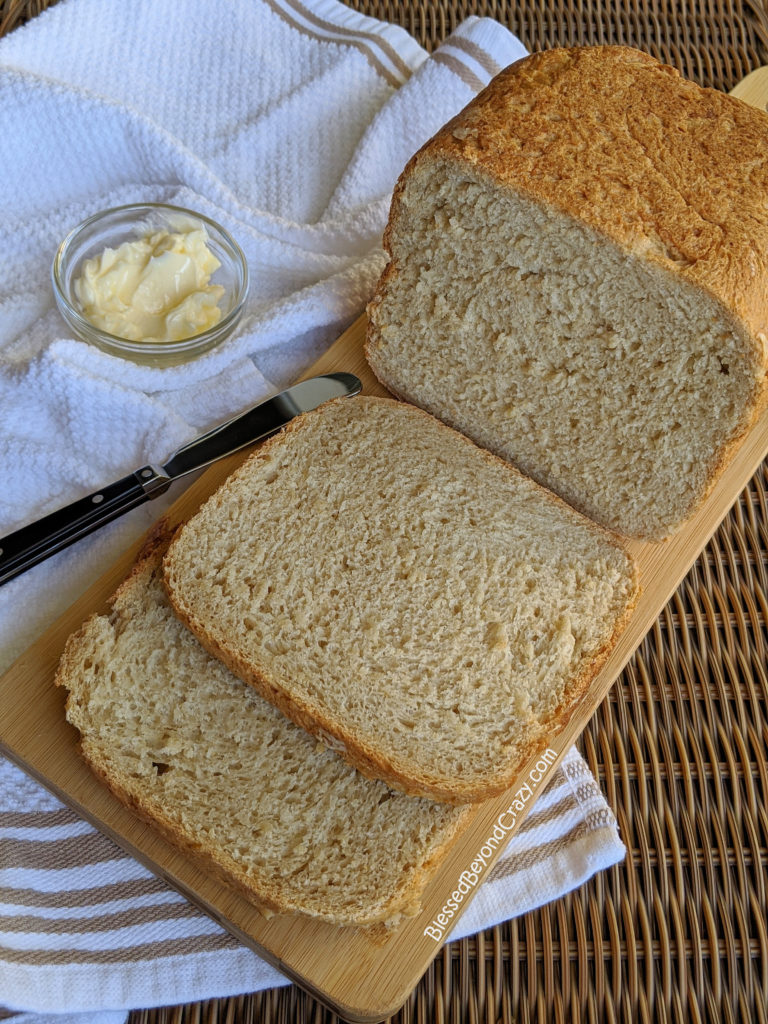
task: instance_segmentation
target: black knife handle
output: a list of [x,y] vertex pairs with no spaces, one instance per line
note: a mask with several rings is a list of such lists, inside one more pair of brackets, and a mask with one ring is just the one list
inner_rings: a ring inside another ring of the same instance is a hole
[[0,539],[0,585],[14,578],[48,557],[167,489],[170,483],[166,476],[151,466],[147,466],[22,528]]

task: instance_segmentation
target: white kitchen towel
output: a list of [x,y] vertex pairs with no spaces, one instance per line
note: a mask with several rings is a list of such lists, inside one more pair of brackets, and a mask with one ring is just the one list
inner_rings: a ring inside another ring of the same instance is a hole
[[[432,60],[405,31],[361,16],[333,0],[225,0],[214,5],[198,0],[159,4],[146,0],[65,0],[0,42],[0,461],[0,535],[173,450],[180,443],[296,376],[362,310],[383,265],[381,237],[393,183],[411,153],[497,70],[525,52],[503,27],[487,19],[466,22]],[[250,297],[242,326],[226,344],[195,362],[170,369],[143,368],[109,356],[69,337],[51,299],[50,266],[57,243],[81,219],[107,206],[141,200],[174,202],[206,213],[227,227],[245,250],[251,273]],[[87,582],[162,510],[155,504],[0,590],[0,660],[20,652]]]
[[[380,242],[394,180],[411,153],[500,69],[525,51],[504,27],[487,19],[469,19],[430,58],[405,31],[362,16],[334,0],[174,0],[63,0],[0,42],[0,464],[0,535],[171,451],[177,445],[297,376],[363,308],[384,262]],[[0,1004],[34,1012],[82,1012],[181,1002],[281,983],[278,975],[0,758]],[[239,331],[220,348],[188,366],[154,370],[122,362],[69,337],[53,305],[48,272],[56,245],[71,227],[100,208],[132,201],[166,201],[197,209],[227,226],[246,252],[253,284]],[[583,801],[562,772],[549,792],[554,801],[521,853],[510,852],[492,882],[485,882],[460,927],[473,931],[556,897],[624,855],[613,818],[583,763],[577,761]],[[179,494],[178,488],[0,588],[0,670],[6,667]]]
[[[183,1003],[288,984],[287,980],[187,901],[8,763],[0,771],[0,942],[0,1004],[46,1013],[101,1011]],[[456,880],[457,890],[474,898],[449,937],[457,940],[553,900],[624,857],[624,848],[617,835],[614,817],[581,756],[572,749],[493,869],[477,883],[478,870]],[[473,857],[479,862],[494,846],[490,834],[488,851],[480,841]],[[434,935],[436,952],[443,939]]]

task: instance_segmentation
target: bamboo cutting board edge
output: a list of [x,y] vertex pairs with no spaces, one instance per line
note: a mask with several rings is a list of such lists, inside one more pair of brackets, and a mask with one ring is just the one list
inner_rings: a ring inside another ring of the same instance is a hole
[[[544,771],[537,772],[538,756],[522,769],[517,785],[507,794],[479,807],[469,827],[450,852],[425,892],[423,912],[384,938],[353,928],[338,928],[305,919],[281,917],[265,920],[232,888],[209,877],[190,856],[176,850],[115,799],[84,765],[76,751],[76,731],[63,720],[64,695],[50,685],[65,638],[93,611],[100,610],[129,569],[142,542],[133,546],[0,678],[0,750],[174,886],[239,939],[341,1016],[368,1023],[394,1014],[405,1001],[449,934],[436,941],[423,935],[423,927],[433,920],[496,820],[537,773],[536,785],[543,788],[700,552],[768,451],[768,412],[750,432],[700,513],[670,541],[662,544],[629,544],[640,564],[644,590],[631,621],[608,662],[563,730],[551,740]],[[364,380],[364,392],[385,394],[366,366],[361,345],[365,322],[362,316],[311,369],[312,374],[341,368],[356,373]],[[210,468],[177,499],[165,517],[172,524],[188,516],[246,456],[243,452]],[[530,795],[507,839],[517,831],[534,799]],[[484,877],[501,854],[506,841],[495,850],[483,870]],[[40,696],[42,703],[18,701],[18,693]],[[474,889],[460,909],[466,909]]]

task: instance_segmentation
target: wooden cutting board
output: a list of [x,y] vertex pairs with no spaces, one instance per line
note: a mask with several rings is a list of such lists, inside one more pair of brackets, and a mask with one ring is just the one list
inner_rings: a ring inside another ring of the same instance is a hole
[[[405,1001],[440,948],[441,941],[425,933],[480,852],[500,816],[510,825],[509,807],[515,807],[516,823],[507,833],[508,839],[516,832],[536,794],[546,786],[562,756],[574,742],[700,552],[768,452],[768,411],[749,433],[702,510],[674,539],[658,544],[633,542],[630,546],[639,563],[643,592],[630,623],[613,653],[567,726],[550,740],[548,753],[523,766],[517,781],[507,794],[478,807],[472,822],[427,888],[422,912],[383,939],[362,929],[337,927],[297,917],[278,916],[266,921],[240,894],[209,877],[189,855],[178,852],[114,798],[82,763],[76,749],[77,733],[64,719],[64,694],[53,686],[53,675],[66,638],[92,612],[100,610],[129,569],[140,544],[131,549],[58,620],[0,679],[0,750],[114,840],[273,965],[343,1017],[356,1021],[375,1021],[394,1014]],[[362,377],[365,394],[385,394],[367,369],[362,352],[364,318],[356,322],[310,371],[348,370]],[[210,468],[177,500],[168,514],[172,524],[187,518],[246,456],[238,454]],[[486,876],[504,848],[499,845],[479,875]]]

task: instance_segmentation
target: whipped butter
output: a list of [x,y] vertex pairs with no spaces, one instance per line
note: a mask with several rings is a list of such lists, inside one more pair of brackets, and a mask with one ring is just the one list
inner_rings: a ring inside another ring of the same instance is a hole
[[208,237],[204,227],[195,227],[185,231],[171,232],[162,229],[112,248],[106,248],[100,255],[84,261],[81,276],[74,282],[74,289],[82,314],[96,327],[113,335],[133,341],[172,342],[189,338],[217,324],[223,315],[218,304],[225,290],[222,286],[210,284],[210,278],[221,264],[207,246]]

